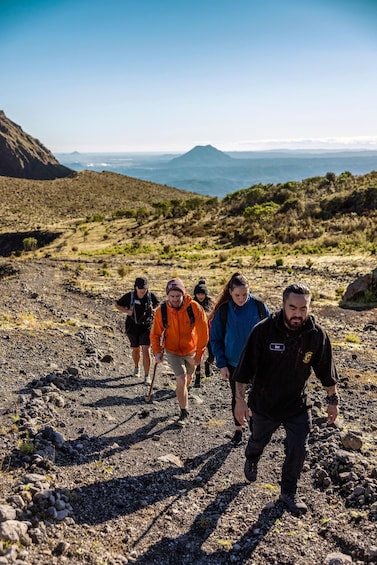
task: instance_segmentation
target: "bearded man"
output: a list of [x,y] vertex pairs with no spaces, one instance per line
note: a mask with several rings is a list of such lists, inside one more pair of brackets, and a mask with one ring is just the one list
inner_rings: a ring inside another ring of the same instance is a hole
[[[307,450],[307,440],[311,427],[311,409],[307,392],[307,383],[312,370],[327,391],[325,399],[327,405],[328,423],[333,425],[338,415],[339,396],[337,392],[336,383],[338,378],[329,338],[325,330],[318,324],[310,313],[311,292],[306,286],[299,284],[292,284],[283,291],[283,308],[258,324],[252,330],[234,375],[236,383],[236,398],[235,415],[239,422],[249,419],[251,434],[245,452],[246,460],[244,469],[246,478],[252,482],[257,480],[257,466],[264,449],[271,439],[274,432],[282,425],[286,434],[284,443],[285,457],[282,468],[280,499],[292,514],[299,514],[307,511],[307,505],[297,496],[297,484],[301,474]],[[245,400],[245,394],[249,387],[248,404]]]

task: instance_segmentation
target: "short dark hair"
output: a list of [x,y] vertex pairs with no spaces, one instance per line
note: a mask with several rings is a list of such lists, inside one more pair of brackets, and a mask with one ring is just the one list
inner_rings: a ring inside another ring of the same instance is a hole
[[302,284],[292,284],[285,288],[285,289],[283,293],[283,302],[285,302],[288,298],[291,293],[302,295],[306,295],[310,297],[311,297],[311,293],[310,289],[306,286]]

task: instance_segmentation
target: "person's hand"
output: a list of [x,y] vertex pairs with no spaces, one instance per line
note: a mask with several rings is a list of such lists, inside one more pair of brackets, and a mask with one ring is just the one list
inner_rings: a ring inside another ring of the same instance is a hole
[[162,362],[163,357],[162,353],[157,353],[155,356],[155,362],[158,364]]
[[229,380],[229,377],[230,375],[228,367],[222,367],[220,370],[221,377],[225,380]]
[[201,357],[195,356],[193,360],[193,364],[196,366],[200,365],[201,359]]
[[333,424],[335,421],[339,413],[339,410],[338,405],[330,405],[330,403],[327,407],[328,420],[328,424]]
[[248,406],[245,400],[236,398],[236,402],[234,412],[235,419],[242,424],[245,420],[249,421],[251,416],[251,411]]

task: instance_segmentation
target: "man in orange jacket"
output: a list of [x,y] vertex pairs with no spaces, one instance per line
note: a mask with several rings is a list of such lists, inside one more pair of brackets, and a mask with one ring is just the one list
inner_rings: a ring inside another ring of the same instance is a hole
[[180,408],[179,425],[183,425],[188,416],[188,386],[190,385],[195,368],[200,362],[208,342],[208,327],[206,315],[202,307],[198,304],[187,294],[182,279],[174,278],[167,283],[166,290],[167,301],[157,308],[150,335],[151,345],[156,364],[162,362],[163,353],[165,349],[167,358],[176,378],[176,395]]

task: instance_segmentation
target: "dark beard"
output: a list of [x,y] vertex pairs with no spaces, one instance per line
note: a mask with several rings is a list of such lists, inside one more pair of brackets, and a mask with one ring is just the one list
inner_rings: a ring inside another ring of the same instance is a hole
[[[283,312],[284,322],[287,328],[292,331],[297,331],[301,330],[303,326],[306,321],[306,319],[301,319],[299,324],[292,324],[290,320],[288,320],[286,315],[285,312]],[[296,321],[298,320],[296,317]]]

